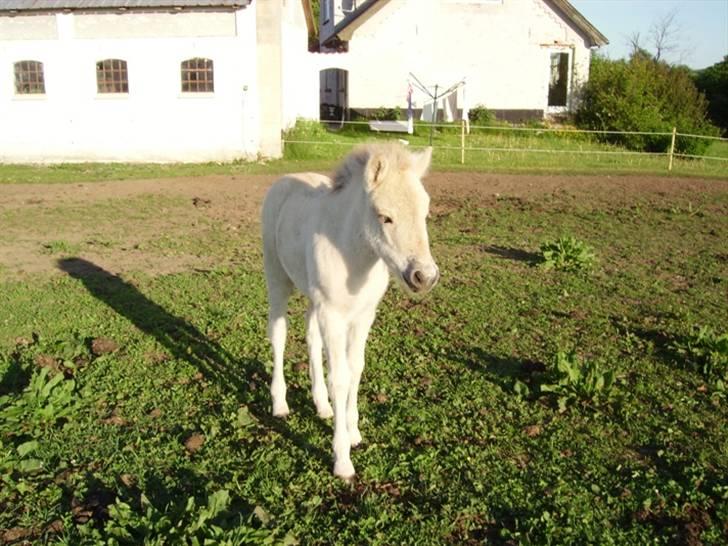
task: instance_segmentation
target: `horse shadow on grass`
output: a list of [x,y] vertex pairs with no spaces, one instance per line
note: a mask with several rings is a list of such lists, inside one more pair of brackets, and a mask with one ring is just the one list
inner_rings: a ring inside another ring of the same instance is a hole
[[[270,375],[258,358],[235,357],[217,343],[211,340],[186,320],[171,313],[144,295],[131,283],[91,262],[81,258],[68,258],[57,261],[59,269],[82,283],[89,293],[128,320],[143,332],[153,337],[176,359],[187,361],[198,369],[208,382],[213,382],[232,393],[240,403],[245,405],[258,422],[270,431],[277,433],[310,456],[318,458],[325,466],[330,466],[331,456],[313,445],[302,436],[296,433],[280,418],[274,418],[270,413],[271,403],[266,388],[250,388],[256,383],[270,384]],[[301,389],[289,388],[288,397],[293,406],[305,416],[324,426],[313,411],[311,402]]]

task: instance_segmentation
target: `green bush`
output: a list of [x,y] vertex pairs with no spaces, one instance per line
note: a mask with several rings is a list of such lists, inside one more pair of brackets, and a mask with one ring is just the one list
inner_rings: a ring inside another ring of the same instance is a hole
[[493,124],[495,120],[494,114],[483,105],[479,104],[469,110],[469,119],[471,124],[477,126],[488,126]]
[[[579,127],[594,130],[656,132],[670,133],[675,126],[682,133],[716,136],[719,132],[707,119],[707,101],[694,85],[690,72],[687,68],[671,66],[638,52],[628,60],[611,60],[596,56],[592,60],[589,81],[582,90],[581,104],[576,116],[576,122]],[[605,134],[600,136],[603,140],[624,146],[630,149],[651,152],[665,152],[669,150],[671,135],[635,135]],[[698,155],[704,154],[710,142],[703,139],[679,137],[676,141],[676,152]]]
[[564,412],[571,403],[597,404],[611,401],[616,395],[615,383],[616,377],[614,370],[605,370],[596,361],[583,361],[579,359],[574,351],[568,352],[558,351],[553,360],[553,364],[558,375],[557,383],[542,384],[539,389],[543,393],[552,393],[557,395],[559,411]]
[[684,358],[686,363],[698,370],[707,378],[717,378],[721,380],[728,380],[728,332],[717,333],[708,327],[701,327],[695,333],[675,342],[673,348],[677,354]]
[[539,265],[544,269],[553,269],[570,272],[586,271],[592,268],[595,262],[596,258],[592,249],[584,242],[570,236],[564,236],[552,241],[545,242],[541,245],[540,249],[542,256],[542,261]]
[[369,118],[375,120],[399,120],[401,117],[401,109],[398,107],[391,108],[385,107],[380,107],[369,114]]
[[728,135],[728,54],[722,61],[700,71],[698,71],[695,77],[695,84],[699,91],[705,94],[708,104],[708,113],[713,123],[722,128],[724,134]]

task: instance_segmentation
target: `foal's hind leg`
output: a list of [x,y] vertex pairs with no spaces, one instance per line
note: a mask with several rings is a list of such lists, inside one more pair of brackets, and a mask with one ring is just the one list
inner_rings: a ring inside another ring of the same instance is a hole
[[313,306],[312,305],[307,309],[306,320],[306,325],[307,329],[306,336],[309,352],[309,373],[312,385],[312,395],[319,417],[324,418],[331,418],[333,415],[333,410],[329,401],[328,394],[323,372],[322,351],[322,341],[320,329]]
[[288,300],[293,290],[292,284],[288,278],[282,275],[271,275],[268,270],[268,287],[269,309],[268,335],[272,346],[273,356],[273,371],[271,384],[272,410],[273,416],[284,417],[289,414],[289,408],[286,401],[286,386],[284,377],[283,360],[287,331],[287,320],[286,316]]

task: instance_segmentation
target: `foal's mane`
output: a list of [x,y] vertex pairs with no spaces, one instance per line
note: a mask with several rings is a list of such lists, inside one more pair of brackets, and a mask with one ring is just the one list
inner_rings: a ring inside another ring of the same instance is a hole
[[344,158],[333,174],[333,180],[332,191],[340,190],[348,184],[353,179],[363,180],[363,173],[369,159],[375,155],[386,160],[389,169],[400,170],[406,170],[411,168],[412,164],[411,154],[405,146],[397,142],[388,142],[386,143],[368,143],[357,146]]

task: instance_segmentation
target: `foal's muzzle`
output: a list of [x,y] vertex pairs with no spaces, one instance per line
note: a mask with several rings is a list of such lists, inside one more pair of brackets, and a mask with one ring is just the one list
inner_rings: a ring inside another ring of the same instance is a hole
[[439,281],[440,275],[439,270],[433,261],[427,265],[411,261],[402,276],[407,286],[413,293],[422,294],[426,293],[432,289]]

